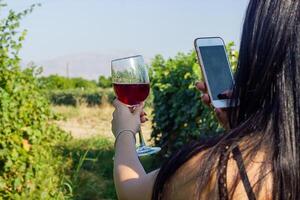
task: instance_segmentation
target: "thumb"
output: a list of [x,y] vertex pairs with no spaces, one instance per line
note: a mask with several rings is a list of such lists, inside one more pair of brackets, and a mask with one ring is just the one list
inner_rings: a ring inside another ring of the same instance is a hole
[[136,108],[134,112],[134,116],[135,115],[141,116],[140,115],[142,112],[144,107],[144,103],[140,103],[142,104],[139,104]]

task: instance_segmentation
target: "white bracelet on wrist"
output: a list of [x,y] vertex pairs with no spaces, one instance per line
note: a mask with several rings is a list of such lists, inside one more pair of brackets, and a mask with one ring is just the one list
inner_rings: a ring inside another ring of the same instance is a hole
[[114,147],[115,149],[117,141],[121,134],[122,135],[127,133],[128,134],[132,134],[133,137],[136,143],[135,133],[131,130],[123,130],[121,131],[117,134],[117,135],[115,139]]

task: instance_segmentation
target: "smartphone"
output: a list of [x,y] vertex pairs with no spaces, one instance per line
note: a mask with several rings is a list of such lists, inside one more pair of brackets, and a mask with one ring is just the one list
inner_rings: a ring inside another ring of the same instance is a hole
[[234,84],[234,80],[226,51],[225,45],[223,39],[219,37],[206,37],[195,39],[194,43],[197,54],[198,59],[207,88],[212,104],[216,108],[226,108],[236,103],[230,104],[230,95]]

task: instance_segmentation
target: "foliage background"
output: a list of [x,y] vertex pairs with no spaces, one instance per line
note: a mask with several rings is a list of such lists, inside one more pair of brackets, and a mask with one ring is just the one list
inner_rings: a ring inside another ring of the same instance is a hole
[[[67,164],[65,159],[63,158],[61,149],[57,145],[60,140],[68,140],[69,136],[50,122],[55,119],[55,115],[51,111],[48,101],[42,91],[39,83],[36,77],[39,71],[34,68],[27,69],[23,71],[20,67],[20,59],[18,55],[27,31],[19,31],[20,20],[34,9],[34,4],[31,8],[20,13],[10,11],[7,17],[0,20],[0,116],[0,199],[64,199],[67,197],[65,192],[63,172]],[[4,6],[1,1],[0,9]]]

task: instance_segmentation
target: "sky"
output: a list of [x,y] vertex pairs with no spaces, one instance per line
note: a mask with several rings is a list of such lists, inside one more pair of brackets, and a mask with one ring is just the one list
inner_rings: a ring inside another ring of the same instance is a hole
[[135,52],[150,58],[157,54],[161,54],[166,57],[174,56],[179,52],[188,52],[193,49],[193,40],[198,37],[205,36],[221,36],[226,42],[233,41],[237,44],[239,44],[244,15],[248,0],[128,0],[9,0],[8,7],[15,10],[22,10],[34,3],[41,3],[42,7],[37,7],[34,12],[22,20],[22,28],[28,29],[28,34],[21,53],[21,58],[26,61],[32,61],[39,62],[45,60],[52,60],[63,56],[67,56],[83,54],[96,54],[126,56],[130,52]]

